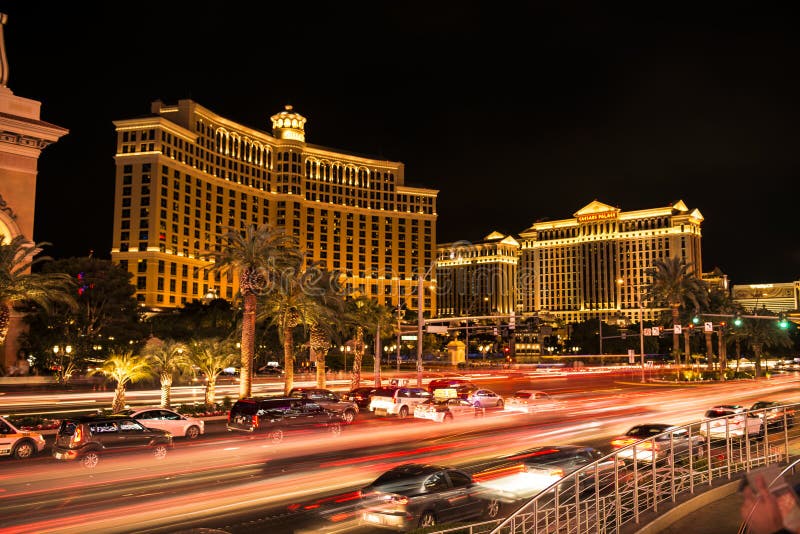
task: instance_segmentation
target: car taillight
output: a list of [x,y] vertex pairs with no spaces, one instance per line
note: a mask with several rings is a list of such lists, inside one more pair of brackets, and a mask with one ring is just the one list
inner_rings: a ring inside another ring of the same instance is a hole
[[77,426],[73,435],[73,439],[72,440],[74,444],[79,444],[82,440],[82,432],[81,427]]
[[253,417],[252,415],[252,423],[254,428],[258,428],[259,424],[259,419],[258,415],[254,415]]
[[630,444],[636,441],[630,438],[618,438],[613,440],[612,439],[611,445],[616,448],[620,448]]
[[398,403],[398,399],[395,397],[393,397],[393,402],[394,404]]
[[552,476],[562,478],[564,477],[564,470],[560,468],[551,468],[549,471],[549,475]]

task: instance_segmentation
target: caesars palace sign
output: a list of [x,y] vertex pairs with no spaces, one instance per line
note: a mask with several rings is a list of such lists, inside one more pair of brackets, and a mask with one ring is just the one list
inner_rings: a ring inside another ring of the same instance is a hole
[[581,215],[577,216],[577,221],[581,223],[586,222],[603,221],[601,220],[616,219],[617,217],[617,211],[606,211],[604,212],[599,212]]

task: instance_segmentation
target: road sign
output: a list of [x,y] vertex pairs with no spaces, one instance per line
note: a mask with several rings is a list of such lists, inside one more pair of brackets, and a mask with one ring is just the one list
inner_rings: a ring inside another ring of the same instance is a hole
[[677,324],[673,326],[673,332],[676,334],[681,334],[682,332],[682,325],[677,325]]
[[643,335],[647,336],[651,336],[652,334],[652,329],[650,328],[644,328],[643,333]]
[[628,349],[628,353],[629,363],[631,364],[635,363],[635,353],[633,349]]
[[427,325],[425,330],[429,333],[440,334],[447,334],[448,332],[448,327],[445,325]]
[[713,322],[704,322],[704,332],[713,332]]
[[403,335],[401,336],[401,340],[408,341],[416,341],[417,339],[417,335],[415,334],[413,335]]
[[659,336],[661,333],[661,327],[655,326],[651,328],[652,332],[652,335],[655,336]]

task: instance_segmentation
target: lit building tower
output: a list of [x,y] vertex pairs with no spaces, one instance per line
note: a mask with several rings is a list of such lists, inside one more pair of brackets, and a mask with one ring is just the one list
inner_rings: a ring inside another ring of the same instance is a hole
[[[38,159],[43,149],[67,133],[67,129],[40,120],[40,102],[17,96],[7,87],[9,71],[3,35],[3,26],[8,18],[0,12],[0,235],[6,243],[20,235],[33,242],[36,186],[38,167]],[[25,328],[20,316],[11,309],[8,318],[8,330],[5,336],[0,331],[0,363],[6,369],[15,364],[19,354],[18,338]]]
[[488,315],[494,313],[507,315],[515,312],[517,296],[517,270],[520,244],[511,236],[505,236],[498,232],[493,232],[478,243],[463,241],[437,245],[436,279],[438,287],[437,305],[439,317],[475,316]]
[[[297,236],[309,259],[345,273],[349,289],[358,294],[376,298],[380,304],[397,305],[397,286],[406,295],[416,294],[416,272],[427,273],[434,258],[437,190],[405,185],[404,164],[356,155],[307,143],[305,133],[306,119],[289,106],[271,117],[272,134],[227,119],[190,100],[180,100],[176,106],[154,101],[150,116],[114,121],[117,130],[116,183],[112,259],[133,274],[140,305],[153,309],[175,307],[210,294],[232,301],[238,289],[238,277],[209,275],[203,253],[222,247],[227,229],[266,223]],[[434,292],[427,290],[424,308],[433,314],[436,305]],[[435,282],[427,280],[427,289]]]
[[[574,214],[574,218],[536,223],[520,233],[521,247],[520,279],[524,314],[547,311],[566,322],[579,322],[598,317],[607,319],[621,314],[630,321],[638,322],[640,292],[650,282],[645,272],[657,260],[677,256],[690,263],[698,278],[702,272],[701,247],[701,225],[704,219],[698,209],[689,210],[682,201],[663,207],[626,212],[595,200]],[[653,320],[660,310],[644,308],[644,321]]]

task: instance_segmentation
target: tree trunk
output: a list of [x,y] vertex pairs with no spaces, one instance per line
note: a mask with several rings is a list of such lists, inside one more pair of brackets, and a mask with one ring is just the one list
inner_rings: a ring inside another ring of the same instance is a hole
[[10,320],[10,311],[8,306],[4,304],[0,304],[0,346],[5,342],[8,332]]
[[380,387],[381,383],[381,354],[382,350],[381,343],[381,337],[380,322],[378,322],[374,346],[374,387]]
[[755,363],[755,378],[758,379],[761,377],[761,353],[762,347],[761,343],[753,343],[752,346],[754,355]]
[[256,295],[251,292],[247,292],[244,296],[244,307],[242,323],[241,351],[240,389],[239,398],[247,398],[251,396],[252,378],[252,368],[255,349],[254,345],[255,341],[255,322],[257,300]]
[[741,345],[740,338],[737,336],[735,340],[736,358],[737,361],[736,366],[736,371],[738,375],[738,373],[740,368],[741,352]]
[[707,364],[712,366],[713,370],[713,365],[712,361],[713,359],[713,355],[712,332],[704,332],[706,346],[706,350]]
[[354,389],[360,386],[361,372],[361,366],[363,358],[364,348],[364,341],[363,328],[358,326],[354,348],[354,358],[351,379],[351,389]]
[[[671,305],[671,310],[673,326],[673,351],[675,358],[676,363],[679,369],[679,376],[680,374],[681,361],[680,354],[680,343],[679,334],[675,330],[675,326],[680,324],[679,315],[679,305]],[[688,362],[688,358],[686,361]]]
[[724,333],[721,326],[718,335],[718,355],[720,367],[719,378],[720,381],[724,381],[726,378],[727,366],[727,358],[725,340]]
[[326,367],[325,356],[326,352],[323,348],[323,350],[314,350],[315,359],[316,365],[316,377],[317,387],[322,389],[326,388]]
[[288,396],[289,392],[293,387],[294,373],[293,350],[293,327],[285,327],[283,334],[284,356],[284,367],[285,375],[284,394]]
[[205,395],[205,402],[206,406],[215,406],[215,396],[216,376],[208,377]]
[[167,373],[163,373],[160,375],[161,393],[161,406],[166,408],[170,408],[171,399],[171,395],[172,375]]
[[690,333],[688,329],[684,329],[683,333],[684,339],[684,360],[687,366],[691,366],[691,350],[690,337]]
[[125,405],[125,401],[126,385],[123,383],[118,383],[115,390],[114,397],[112,403],[112,412],[116,413],[124,409]]

